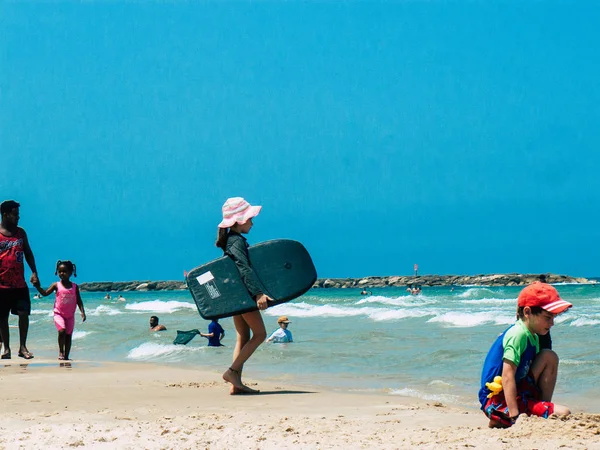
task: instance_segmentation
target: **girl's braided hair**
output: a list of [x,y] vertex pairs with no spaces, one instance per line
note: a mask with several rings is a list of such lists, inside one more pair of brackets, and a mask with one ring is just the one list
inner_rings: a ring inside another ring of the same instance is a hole
[[57,275],[59,266],[62,265],[66,266],[67,270],[69,270],[72,274],[73,272],[74,277],[77,277],[76,269],[76,265],[69,260],[61,261],[63,260],[58,260],[56,264],[55,275]]

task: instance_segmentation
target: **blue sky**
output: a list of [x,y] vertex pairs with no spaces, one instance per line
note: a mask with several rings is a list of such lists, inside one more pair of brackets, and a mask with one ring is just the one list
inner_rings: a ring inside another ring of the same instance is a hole
[[221,255],[213,242],[225,198],[238,195],[264,207],[248,239],[251,243],[278,238],[297,239],[310,250],[320,277],[410,274],[416,262],[422,274],[472,274],[498,272],[548,272],[587,276],[598,275],[599,222],[600,10],[595,2],[405,2],[162,2],[154,4],[109,2],[23,3],[0,3],[0,108],[1,198],[21,201],[21,224],[28,232],[43,284],[53,281],[54,261],[69,258],[77,263],[81,280],[181,279],[183,272]]

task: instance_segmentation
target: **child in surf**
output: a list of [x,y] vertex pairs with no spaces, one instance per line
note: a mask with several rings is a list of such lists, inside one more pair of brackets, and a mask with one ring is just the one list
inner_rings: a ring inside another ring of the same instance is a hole
[[75,320],[75,311],[78,306],[84,323],[86,319],[86,315],[78,286],[69,280],[72,274],[76,277],[76,266],[70,261],[64,261],[58,260],[56,266],[55,275],[58,274],[60,281],[54,283],[47,289],[41,288],[39,282],[34,285],[42,296],[48,296],[53,292],[57,293],[54,305],[54,321],[58,332],[59,360],[69,360],[70,353]]

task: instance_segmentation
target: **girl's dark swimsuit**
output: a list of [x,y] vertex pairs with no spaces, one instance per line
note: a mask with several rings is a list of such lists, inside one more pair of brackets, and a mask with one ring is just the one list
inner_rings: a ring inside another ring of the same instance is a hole
[[255,299],[257,295],[263,293],[263,289],[259,280],[251,264],[248,252],[248,244],[246,239],[240,234],[233,231],[229,231],[225,251],[225,255],[231,257],[238,269],[242,280],[246,287],[251,297]]

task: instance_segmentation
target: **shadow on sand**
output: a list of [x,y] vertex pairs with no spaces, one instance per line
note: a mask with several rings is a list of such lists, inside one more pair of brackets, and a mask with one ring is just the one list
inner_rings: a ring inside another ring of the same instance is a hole
[[266,395],[284,395],[305,394],[316,394],[317,392],[310,391],[294,390],[261,390],[257,395],[261,396]]

